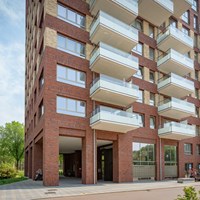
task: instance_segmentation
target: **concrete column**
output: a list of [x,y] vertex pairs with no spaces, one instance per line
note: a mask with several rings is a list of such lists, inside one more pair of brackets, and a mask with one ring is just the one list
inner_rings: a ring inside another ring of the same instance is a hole
[[119,134],[118,136],[118,140],[113,142],[113,182],[118,182],[116,183],[125,182],[131,182],[133,181],[132,166],[132,138],[131,134],[127,134],[129,133],[125,134]]
[[[97,182],[97,178],[96,169],[97,163],[95,159],[95,165],[94,162],[94,153],[97,154],[96,153],[96,147],[94,152],[94,139],[96,144],[96,137],[94,138],[94,134],[92,130],[90,129],[89,128],[86,132],[86,136],[82,139],[82,183],[85,184],[93,184]],[[94,171],[95,173],[95,178],[94,175]],[[95,167],[95,171],[94,169]]]
[[58,127],[54,127],[54,122],[45,122],[49,125],[45,127],[43,139],[43,184],[46,186],[55,186],[59,185],[59,129]]

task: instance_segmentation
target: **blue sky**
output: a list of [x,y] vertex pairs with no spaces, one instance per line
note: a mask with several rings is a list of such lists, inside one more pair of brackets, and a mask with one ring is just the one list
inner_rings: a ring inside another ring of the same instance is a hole
[[3,125],[7,122],[15,121],[24,122],[24,87],[25,59],[25,0],[0,0],[0,125]]

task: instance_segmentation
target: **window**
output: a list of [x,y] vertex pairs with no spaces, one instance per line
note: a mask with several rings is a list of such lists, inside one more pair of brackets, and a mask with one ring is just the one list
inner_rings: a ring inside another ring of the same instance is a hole
[[135,75],[133,76],[138,78],[143,79],[143,67],[139,66],[139,68],[136,74],[133,74]]
[[198,52],[194,52],[194,58],[197,62],[198,60]]
[[81,117],[85,117],[85,106],[86,108],[85,102],[63,97],[57,96],[57,113],[59,113],[69,115]]
[[136,165],[143,165],[147,166],[148,165],[155,165],[155,146],[154,144],[150,144],[140,143],[133,142],[132,146],[133,154],[133,164]]
[[42,101],[39,106],[39,118],[41,118],[43,116],[44,112],[44,108],[43,101]]
[[154,71],[150,71],[149,76],[149,80],[151,83],[155,83],[155,75]]
[[138,102],[143,103],[144,98],[143,97],[143,93],[144,91],[143,90],[139,90],[138,93],[139,93],[139,97],[137,101]]
[[199,98],[199,91],[196,87],[195,89],[195,96],[198,100]]
[[187,155],[192,155],[192,144],[184,144],[184,154]]
[[186,11],[181,17],[183,21],[187,23],[188,25],[189,23],[189,11]]
[[170,18],[170,25],[176,28],[177,28],[177,21],[174,19]]
[[155,54],[155,50],[154,49],[150,47],[149,50],[149,59],[154,60]]
[[145,123],[144,114],[138,114],[139,119],[138,120],[141,127],[144,127],[145,125]]
[[198,6],[196,5],[198,5],[197,0],[192,0],[192,9],[196,11],[197,11]]
[[200,144],[198,144],[196,145],[197,155],[200,155]]
[[143,24],[142,20],[136,19],[134,22],[133,26],[141,32],[143,31]]
[[43,74],[44,74],[42,70],[40,77],[39,78],[39,89],[41,90],[44,84],[44,78]]
[[177,163],[177,147],[175,146],[168,145],[164,145],[164,151],[165,165],[176,165]]
[[195,107],[195,116],[198,117],[199,117],[199,107]]
[[150,25],[149,26],[149,37],[154,38],[154,27]]
[[198,70],[195,70],[195,79],[198,80]]
[[150,93],[150,105],[155,106],[155,94],[154,93]]
[[78,71],[70,68],[59,65],[57,65],[57,81],[73,85],[80,87],[81,87],[85,88],[86,80],[86,74],[83,72]]
[[198,28],[198,20],[197,16],[194,16],[193,22],[193,26],[196,31]]
[[182,31],[184,34],[189,36],[189,29],[188,29],[184,27],[182,27]]
[[156,125],[155,126],[156,122],[156,118],[154,116],[150,116],[150,127],[151,129],[155,129]]
[[74,11],[68,8],[61,5],[58,5],[58,17],[70,23],[79,27],[84,28],[85,26],[85,16],[81,15]]
[[200,136],[200,126],[198,125],[196,125],[196,136]]
[[194,34],[194,41],[193,39],[194,43],[194,47],[198,47],[198,35],[196,34]]
[[61,35],[58,35],[57,38],[58,49],[62,50],[71,54],[76,55],[83,57],[85,57],[85,45],[79,42],[74,40]]
[[142,43],[138,43],[133,49],[134,52],[140,55],[143,55],[143,44]]

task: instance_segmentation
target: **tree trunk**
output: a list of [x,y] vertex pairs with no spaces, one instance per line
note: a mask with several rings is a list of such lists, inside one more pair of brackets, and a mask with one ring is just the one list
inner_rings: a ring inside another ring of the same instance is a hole
[[19,160],[16,160],[16,169],[18,172],[19,166]]

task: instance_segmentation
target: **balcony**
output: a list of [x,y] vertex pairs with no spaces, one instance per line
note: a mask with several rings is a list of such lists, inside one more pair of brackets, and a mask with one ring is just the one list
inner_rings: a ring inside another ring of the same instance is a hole
[[177,98],[181,98],[190,94],[194,93],[194,82],[182,77],[172,73],[169,74],[171,75],[167,75],[163,77],[159,80],[158,87],[159,94],[160,93],[169,96],[175,97]]
[[161,102],[160,103],[158,107],[158,113],[160,116],[167,117],[174,119],[181,120],[179,119],[185,118],[191,116],[195,116],[195,108],[194,104],[188,102],[183,100],[177,99],[173,97],[171,99],[167,99]]
[[92,43],[98,44],[100,41],[112,46],[120,49],[127,52],[131,52],[131,51],[136,44],[137,46],[138,40],[138,30],[128,25],[109,15],[101,11],[100,11],[97,19],[91,26],[90,35],[90,39]]
[[192,0],[181,0],[183,1],[177,0],[173,0],[174,4],[174,15],[176,18],[180,18],[181,15],[189,9],[190,9],[190,8],[192,5]]
[[90,0],[89,4],[90,6],[90,11],[93,16],[96,16],[99,11],[101,10],[118,19],[126,23],[127,24],[132,24],[137,16],[138,14],[138,5],[137,0]]
[[139,96],[139,87],[137,86],[135,86],[130,83],[123,81],[104,75],[101,74],[97,79],[95,79],[90,89],[90,96],[92,100],[108,103],[125,107],[131,104],[137,100]]
[[120,79],[126,79],[130,77],[136,73],[138,69],[138,58],[135,57],[128,53],[122,51],[106,44],[99,42],[99,47],[94,50],[91,55],[90,64],[90,69],[95,72],[103,74],[114,77]]
[[192,125],[185,124],[174,122],[168,122],[170,123],[165,123],[162,127],[158,129],[158,134],[160,138],[168,139],[179,140],[186,139],[190,138],[195,137],[195,126],[190,126]]
[[173,15],[173,8],[174,6],[172,1],[170,0],[139,0],[138,7],[139,5],[139,15],[143,18],[155,25],[158,26],[159,26],[167,19],[172,15]]
[[90,119],[90,125],[92,129],[103,130],[108,131],[125,133],[133,130],[139,128],[139,118],[137,114],[126,112],[124,111],[111,108],[102,106],[99,107],[93,111],[92,117]]
[[158,58],[157,65],[157,66],[159,70],[160,71],[167,74],[172,72],[173,73],[177,74],[181,76],[183,76],[193,71],[194,69],[194,61],[191,59],[183,55],[172,49],[171,49],[169,50],[168,50],[165,56],[161,58]]
[[184,33],[180,30],[172,26],[168,26],[165,31],[164,33],[160,34],[159,35],[157,39],[157,47],[161,50],[165,52],[169,49],[171,48],[183,54],[188,52],[189,51],[193,49],[193,39]]

